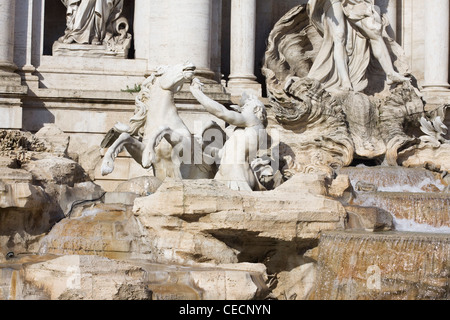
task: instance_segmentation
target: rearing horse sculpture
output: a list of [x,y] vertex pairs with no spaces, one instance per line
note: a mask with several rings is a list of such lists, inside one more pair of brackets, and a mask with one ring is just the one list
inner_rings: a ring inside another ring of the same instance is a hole
[[136,109],[135,114],[130,120],[129,126],[118,122],[107,134],[101,144],[101,148],[109,148],[104,156],[101,169],[102,175],[110,174],[114,169],[114,160],[124,147],[134,159],[145,168],[153,167],[154,175],[162,180],[166,177],[190,179],[195,178],[206,179],[214,177],[213,169],[203,161],[203,155],[201,142],[193,136],[179,115],[174,100],[174,96],[182,87],[185,82],[190,82],[194,75],[195,67],[191,62],[180,65],[158,67],[157,71],[149,76],[141,85],[141,90],[136,98]]

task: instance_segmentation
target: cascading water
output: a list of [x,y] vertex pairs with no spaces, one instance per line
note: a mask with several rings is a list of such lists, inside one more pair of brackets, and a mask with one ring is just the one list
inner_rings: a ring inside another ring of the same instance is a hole
[[18,271],[11,268],[0,268],[0,300],[13,300],[17,299],[17,286]]
[[318,276],[316,284],[316,290],[313,294],[312,299],[340,300],[361,299],[380,300],[409,299],[450,299],[450,235],[391,232],[373,233],[344,231],[346,232],[327,232],[322,235],[319,246],[318,269]]
[[377,207],[383,209],[392,214],[397,231],[450,233],[450,193],[444,191],[446,187],[440,177],[428,170],[416,168],[388,167],[348,167],[340,170],[340,174],[348,175],[355,191],[355,195],[350,204],[368,207]]
[[55,258],[54,256],[48,255],[22,255],[20,256],[15,256],[4,262],[0,262],[0,300],[46,300],[49,298],[47,293],[41,288],[30,285],[31,284],[24,280],[24,265],[47,261]]
[[[443,227],[450,228],[450,194],[442,193],[411,193],[389,192],[364,192],[357,195],[352,204],[369,207],[377,207],[385,210],[391,213],[394,218],[394,223],[407,220],[415,222],[415,225],[426,225],[437,229]],[[408,231],[420,231],[417,229],[412,229]]]
[[445,192],[445,186],[442,180],[432,172],[422,169],[412,169],[396,167],[358,167],[342,169],[339,173],[348,175],[355,191],[354,197],[350,204],[355,205],[381,208],[391,213],[394,221],[395,231],[383,232],[343,231],[327,232],[321,235],[317,264],[318,272],[315,291],[310,298],[314,299],[340,300],[359,299],[381,299],[385,300],[398,299],[450,299],[450,193]]
[[409,192],[416,193],[436,191],[442,191],[446,187],[440,177],[436,174],[428,170],[417,168],[391,167],[376,167],[358,166],[356,167],[347,167],[339,170],[339,174],[343,174],[348,175],[354,188],[358,190],[358,183],[362,182],[374,185],[379,192]]

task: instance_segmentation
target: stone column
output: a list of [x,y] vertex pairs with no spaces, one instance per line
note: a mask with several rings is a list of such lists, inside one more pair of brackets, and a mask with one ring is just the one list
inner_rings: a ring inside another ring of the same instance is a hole
[[214,73],[211,69],[211,36],[212,4],[212,0],[166,0],[162,1],[158,0],[145,0],[147,13],[149,17],[145,22],[149,31],[148,46],[147,51],[150,71],[160,65],[174,64],[183,63],[189,60],[195,64],[197,68],[197,74],[202,77],[212,79],[214,78]]
[[134,25],[134,32],[133,39],[134,37],[135,55],[135,59],[148,59],[149,55],[148,51],[149,47],[149,41],[151,33],[149,26],[150,22],[150,18],[151,6],[154,1],[144,0],[135,0]]
[[[16,3],[15,48],[15,62],[18,66],[18,72],[22,77],[22,81],[31,89],[35,90],[39,88],[39,77],[33,74],[36,70],[33,64],[33,35],[34,17],[35,13],[34,8],[35,0],[24,0]],[[18,34],[22,34],[19,38]],[[26,24],[24,22],[26,18]],[[25,51],[25,54],[22,52]]]
[[386,14],[390,24],[390,28],[389,32],[391,37],[395,40],[396,40],[397,26],[397,0],[389,0],[387,6],[387,12]]
[[389,25],[386,29],[387,32],[389,36],[395,40],[396,40],[397,18],[397,1],[399,0],[375,0],[375,5],[379,6],[381,10],[381,12],[389,21]]
[[12,74],[17,68],[13,61],[14,57],[14,35],[15,13],[15,0],[2,0],[2,4],[0,6],[0,71],[3,76]]
[[425,59],[424,82],[423,86],[425,90],[435,91],[436,90],[448,90],[450,86],[448,82],[449,68],[449,9],[450,11],[449,0],[429,0],[424,2],[425,20],[426,31],[425,36]]
[[22,114],[21,101],[20,97],[27,92],[27,88],[21,85],[21,77],[15,73],[17,67],[14,63],[14,36],[15,14],[15,0],[2,0],[0,6],[0,128],[9,129],[21,129],[22,125]]
[[231,94],[236,96],[241,95],[244,91],[261,96],[261,85],[256,82],[256,76],[254,75],[255,61],[256,27],[256,0],[231,0],[231,28],[230,68],[230,73],[228,87]]

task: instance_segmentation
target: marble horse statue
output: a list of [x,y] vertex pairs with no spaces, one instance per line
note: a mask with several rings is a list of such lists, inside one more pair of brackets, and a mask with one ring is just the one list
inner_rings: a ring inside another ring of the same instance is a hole
[[[134,159],[145,168],[153,168],[154,175],[162,180],[167,177],[182,179],[206,179],[214,177],[214,161],[205,162],[201,139],[196,138],[190,131],[179,115],[174,100],[174,96],[182,87],[184,83],[190,82],[193,78],[196,67],[190,62],[184,64],[169,66],[161,66],[142,83],[141,90],[136,98],[136,108],[134,116],[130,119],[129,124],[117,123],[106,135],[101,144],[101,148],[108,148],[103,160],[101,169],[102,175],[109,175],[114,169],[114,160],[124,147]],[[207,129],[206,125],[203,130]]]

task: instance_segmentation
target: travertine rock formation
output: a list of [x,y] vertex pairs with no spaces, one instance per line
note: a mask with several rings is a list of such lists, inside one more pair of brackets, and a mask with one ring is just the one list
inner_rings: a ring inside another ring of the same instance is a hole
[[0,299],[18,299],[87,300],[241,300],[263,299],[267,294],[265,266],[258,264],[218,265],[192,268],[175,266],[160,265],[137,260],[129,261],[112,260],[107,258],[93,255],[67,255],[63,256],[45,256],[33,259],[19,258],[10,261],[23,267],[15,270],[0,269]]
[[[345,209],[339,202],[323,196],[319,192],[326,192],[324,181],[313,174],[308,180],[308,175],[300,175],[274,191],[260,192],[239,192],[230,190],[221,182],[210,180],[165,181],[154,195],[135,200],[134,211],[136,216],[148,232],[148,239],[154,261],[169,263],[213,262],[218,263],[234,263],[246,261],[263,261],[269,258],[276,248],[283,247],[283,251],[292,253],[313,246],[322,230],[344,229]],[[282,267],[273,265],[272,270]]]
[[26,132],[14,131],[0,131],[1,158],[0,177],[0,255],[2,261],[8,252],[36,252],[38,248],[37,241],[69,212],[71,206],[74,201],[82,199],[92,199],[101,195],[103,190],[88,179],[84,171],[78,163],[66,157],[66,154],[69,138],[54,126],[46,126],[35,135]]

